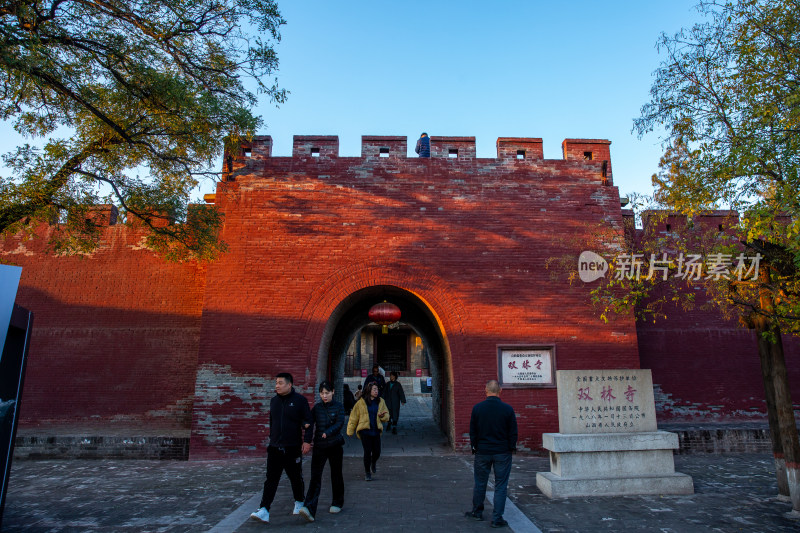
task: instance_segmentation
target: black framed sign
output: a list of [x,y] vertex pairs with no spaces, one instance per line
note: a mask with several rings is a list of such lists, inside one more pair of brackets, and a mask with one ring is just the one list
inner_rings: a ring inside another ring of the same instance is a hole
[[497,349],[498,365],[498,380],[502,388],[541,388],[556,387],[555,378],[556,373],[555,354],[555,345],[498,345]]

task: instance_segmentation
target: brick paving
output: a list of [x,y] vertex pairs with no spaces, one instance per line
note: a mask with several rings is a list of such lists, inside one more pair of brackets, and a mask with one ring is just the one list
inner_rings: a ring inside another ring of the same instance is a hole
[[[268,525],[247,519],[257,505],[264,476],[264,459],[201,462],[110,460],[69,460],[15,461],[3,521],[2,532],[208,532],[315,531],[325,529],[352,531],[371,525],[383,531],[441,532],[490,530],[489,522],[470,522],[462,516],[470,507],[472,486],[471,457],[451,452],[429,416],[429,399],[412,396],[401,413],[399,434],[383,436],[384,452],[373,482],[364,482],[358,440],[348,440],[344,468],[346,488],[345,507],[339,515],[327,513],[331,487],[326,474],[316,523],[306,523],[301,517],[291,515],[292,502],[288,480],[282,479]],[[550,501],[535,487],[535,473],[550,470],[546,457],[515,456],[506,515],[514,531],[571,532],[617,531],[692,532],[800,532],[800,520],[789,517],[791,504],[777,500],[771,455],[751,454],[699,454],[675,456],[676,470],[693,476],[696,494],[684,496],[597,497]],[[310,461],[305,460],[304,475],[308,481]],[[491,503],[487,502],[485,515],[490,517]]]

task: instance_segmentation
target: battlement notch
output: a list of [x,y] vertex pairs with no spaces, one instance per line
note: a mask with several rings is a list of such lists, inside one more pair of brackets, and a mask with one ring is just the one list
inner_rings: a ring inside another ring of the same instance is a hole
[[366,135],[362,136],[361,149],[361,156],[365,158],[376,158],[380,157],[389,158],[403,158],[407,157],[407,136],[378,136]]

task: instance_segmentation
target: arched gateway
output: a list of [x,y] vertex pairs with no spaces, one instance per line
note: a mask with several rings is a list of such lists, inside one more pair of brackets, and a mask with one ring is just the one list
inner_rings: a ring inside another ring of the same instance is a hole
[[[317,360],[317,380],[331,378],[340,394],[345,377],[354,376],[360,377],[359,369],[368,369],[375,363],[388,371],[393,370],[407,376],[416,376],[415,369],[430,376],[434,420],[451,443],[455,441],[452,413],[452,361],[448,341],[434,310],[418,296],[406,290],[390,285],[376,285],[359,290],[351,294],[337,306],[325,325],[319,346]],[[398,306],[402,315],[399,331],[390,335],[376,331],[366,332],[365,328],[371,324],[367,312],[373,304],[388,300]],[[378,348],[382,340],[394,337],[401,357],[388,357],[387,353],[380,354]],[[367,340],[367,335],[371,335],[373,350],[370,354],[362,353],[358,344]],[[419,346],[418,354],[412,363],[408,365],[410,346]],[[350,356],[355,362],[348,362],[348,349],[355,346],[356,357]]]

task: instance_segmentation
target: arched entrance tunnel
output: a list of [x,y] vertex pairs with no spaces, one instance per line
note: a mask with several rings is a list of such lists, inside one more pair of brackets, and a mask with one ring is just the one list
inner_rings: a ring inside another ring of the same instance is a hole
[[409,328],[420,338],[422,351],[427,357],[427,372],[430,376],[431,386],[432,414],[435,424],[447,438],[450,447],[455,441],[453,420],[452,375],[451,358],[446,336],[434,311],[418,296],[399,287],[387,285],[366,287],[353,293],[339,303],[329,318],[320,343],[316,370],[318,383],[324,379],[331,379],[336,389],[337,399],[341,400],[348,349],[353,341],[372,322],[368,317],[369,309],[376,303],[388,301],[398,306],[401,311],[400,325]]

